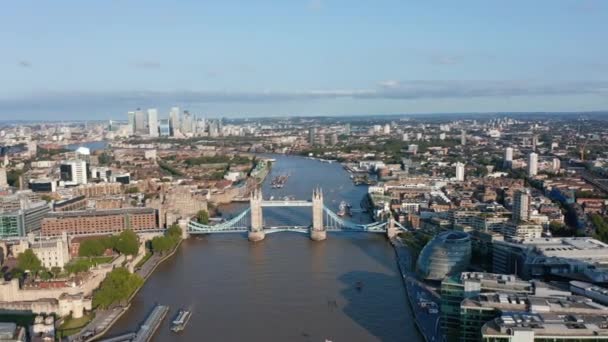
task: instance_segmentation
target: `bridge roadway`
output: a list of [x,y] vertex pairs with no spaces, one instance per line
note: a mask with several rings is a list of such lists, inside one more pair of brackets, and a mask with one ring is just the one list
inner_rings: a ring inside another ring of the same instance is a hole
[[[311,228],[310,226],[273,226],[263,228],[264,233],[268,234],[280,232],[288,232],[309,233]],[[375,227],[370,227],[366,229],[353,229],[337,227],[330,227],[332,226],[325,227],[325,230],[329,232],[359,232],[382,233],[386,233],[386,227],[382,224]],[[190,230],[189,233],[192,234],[227,233],[245,233],[249,231],[249,227],[231,227],[217,230],[211,229]]]
[[265,201],[261,201],[261,206],[264,207],[312,207],[313,205],[312,201],[298,200],[263,200]]

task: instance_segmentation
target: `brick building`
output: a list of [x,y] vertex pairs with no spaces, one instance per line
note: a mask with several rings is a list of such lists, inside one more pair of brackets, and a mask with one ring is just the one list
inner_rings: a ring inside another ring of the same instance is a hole
[[99,210],[91,210],[60,212],[50,213],[42,221],[42,227],[41,231],[43,236],[59,236],[64,232],[71,236],[119,233],[129,228],[136,232],[149,230],[158,228],[157,217],[157,211],[152,208],[127,208],[123,209]]

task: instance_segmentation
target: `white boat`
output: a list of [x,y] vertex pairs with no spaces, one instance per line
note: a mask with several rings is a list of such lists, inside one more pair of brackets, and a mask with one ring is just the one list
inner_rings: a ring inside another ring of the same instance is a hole
[[183,331],[191,316],[191,311],[181,309],[178,313],[176,317],[172,322],[171,325],[171,330],[174,332],[178,332]]

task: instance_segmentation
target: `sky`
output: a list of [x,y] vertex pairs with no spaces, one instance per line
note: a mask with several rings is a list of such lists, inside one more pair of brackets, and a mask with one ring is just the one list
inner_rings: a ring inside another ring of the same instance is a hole
[[220,1],[98,0],[49,1],[5,0],[0,15],[0,120],[126,119],[127,110],[156,107],[163,117],[175,105],[201,116],[220,117],[311,115],[353,115],[469,112],[588,111],[608,109],[608,0],[462,0],[458,1],[358,0],[224,0]]

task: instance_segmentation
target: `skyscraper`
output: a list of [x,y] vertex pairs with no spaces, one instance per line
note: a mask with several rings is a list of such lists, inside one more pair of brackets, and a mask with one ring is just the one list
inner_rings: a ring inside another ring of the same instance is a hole
[[135,112],[133,111],[129,111],[128,114],[128,120],[129,130],[129,134],[134,134],[135,132],[135,125],[136,127],[135,118]]
[[135,134],[148,134],[148,131],[146,121],[146,115],[143,110],[139,109],[138,108],[135,112]]
[[167,137],[170,136],[170,127],[169,120],[167,119],[161,119],[159,122],[159,135],[163,137]]
[[508,147],[505,149],[504,166],[505,167],[509,168],[512,166],[513,156],[513,149],[512,147]]
[[169,121],[170,131],[172,136],[175,135],[175,131],[180,129],[181,120],[180,119],[180,111],[179,107],[172,107],[169,114]]
[[463,163],[457,162],[455,165],[455,174],[456,172],[455,179],[457,181],[464,181],[465,175],[465,166]]
[[157,109],[152,108],[147,110],[148,118],[148,133],[150,137],[158,137],[159,135],[158,122],[158,113]]
[[463,130],[461,132],[461,145],[466,145],[466,132],[467,131]]
[[310,127],[309,130],[309,143],[310,145],[314,145],[315,144],[316,128],[314,127]]
[[526,190],[521,190],[516,193],[514,197],[512,218],[513,222],[517,223],[523,221],[529,221],[529,192]]
[[536,176],[538,172],[538,156],[536,153],[532,152],[529,154],[528,161],[528,176],[531,177]]

